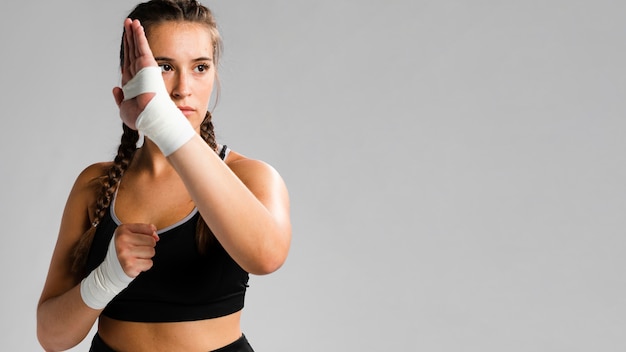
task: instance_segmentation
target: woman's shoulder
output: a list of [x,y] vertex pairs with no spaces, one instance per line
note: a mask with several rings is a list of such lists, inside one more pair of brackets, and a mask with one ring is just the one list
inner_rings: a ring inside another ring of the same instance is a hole
[[225,162],[230,169],[247,185],[254,184],[280,181],[282,184],[282,178],[274,167],[267,163],[261,160],[250,158],[237,152],[231,150],[228,155]]
[[90,165],[83,169],[77,177],[72,190],[72,194],[88,201],[95,199],[95,197],[102,184],[102,179],[108,172],[113,162],[98,162]]
[[264,170],[268,172],[276,172],[274,168],[269,164],[261,160],[250,158],[244,155],[232,150],[230,150],[226,159],[225,162],[229,168],[237,173],[236,170],[241,172],[250,171],[255,171],[259,172]]
[[77,178],[77,183],[84,185],[90,185],[95,183],[99,183],[102,177],[106,175],[111,166],[112,166],[113,162],[99,162],[90,165],[83,169],[80,173]]

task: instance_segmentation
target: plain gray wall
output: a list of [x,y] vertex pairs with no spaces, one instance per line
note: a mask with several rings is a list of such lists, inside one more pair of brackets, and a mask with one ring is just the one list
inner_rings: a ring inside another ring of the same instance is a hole
[[[281,172],[289,187],[292,201],[293,241],[289,258],[282,269],[270,276],[252,277],[243,320],[244,330],[258,351],[626,351],[626,257],[625,68],[626,2],[605,0],[533,1],[358,1],[354,0],[272,1],[207,1],[216,14],[226,45],[221,68],[222,96],[214,115],[218,139],[244,154],[270,162]],[[36,1],[6,3],[0,12],[2,151],[0,216],[4,230],[0,252],[2,291],[0,310],[0,350],[41,351],[35,336],[35,310],[55,241],[64,203],[76,175],[90,163],[112,159],[122,130],[110,89],[119,82],[117,59],[122,20],[135,3],[127,1]],[[86,341],[74,350],[87,351]]]

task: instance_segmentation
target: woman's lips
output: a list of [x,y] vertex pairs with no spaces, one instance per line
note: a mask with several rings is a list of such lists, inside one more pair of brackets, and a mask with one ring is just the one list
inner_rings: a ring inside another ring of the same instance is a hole
[[186,116],[188,116],[194,113],[195,113],[195,109],[191,107],[185,106],[178,106],[179,110]]

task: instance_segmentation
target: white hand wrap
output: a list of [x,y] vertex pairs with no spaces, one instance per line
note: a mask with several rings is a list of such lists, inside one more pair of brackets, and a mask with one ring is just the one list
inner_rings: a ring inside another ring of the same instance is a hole
[[170,98],[164,83],[160,67],[156,66],[150,66],[142,69],[128,82],[122,87],[125,101],[144,93],[155,93],[155,95],[138,117],[136,124],[137,129],[156,144],[166,157],[171,154],[191,139],[196,132],[187,119]]
[[104,261],[83,280],[80,285],[80,290],[81,296],[86,305],[93,309],[104,309],[109,302],[130,283],[133,279],[124,272],[118,259],[115,244],[115,236],[113,236],[109,244],[108,250]]

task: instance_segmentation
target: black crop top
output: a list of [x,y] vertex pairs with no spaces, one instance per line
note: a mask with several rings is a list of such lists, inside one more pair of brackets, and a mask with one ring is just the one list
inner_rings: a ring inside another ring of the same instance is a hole
[[[195,208],[186,218],[171,226],[158,231],[160,239],[156,245],[152,268],[138,276],[106,306],[102,314],[113,319],[138,322],[171,322],[201,320],[223,316],[242,310],[249,276],[229,255],[217,241],[212,242],[205,254],[198,253],[195,236],[199,212]],[[87,272],[91,272],[104,260],[110,239],[120,222],[115,216],[114,211],[115,198],[98,226],[87,260]]]

